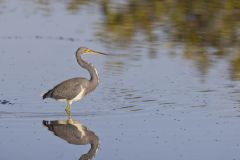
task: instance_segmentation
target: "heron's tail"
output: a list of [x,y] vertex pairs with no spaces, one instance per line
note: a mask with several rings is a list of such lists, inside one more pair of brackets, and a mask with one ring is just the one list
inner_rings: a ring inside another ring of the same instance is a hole
[[45,93],[42,97],[44,99],[50,97],[51,97],[52,93],[52,90],[49,90],[49,91]]

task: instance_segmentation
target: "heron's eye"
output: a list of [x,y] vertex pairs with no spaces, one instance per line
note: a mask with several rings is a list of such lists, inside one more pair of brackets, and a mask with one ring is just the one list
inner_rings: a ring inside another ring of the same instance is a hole
[[90,53],[92,51],[89,49],[85,49],[85,53]]

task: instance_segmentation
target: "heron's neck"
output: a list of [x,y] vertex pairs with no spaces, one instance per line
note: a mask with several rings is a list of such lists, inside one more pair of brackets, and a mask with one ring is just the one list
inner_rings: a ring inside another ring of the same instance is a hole
[[94,84],[96,86],[98,85],[99,81],[99,77],[98,73],[96,69],[91,63],[87,62],[82,59],[80,54],[77,54],[76,56],[78,64],[82,67],[86,69],[90,73],[91,79],[90,77],[90,82]]

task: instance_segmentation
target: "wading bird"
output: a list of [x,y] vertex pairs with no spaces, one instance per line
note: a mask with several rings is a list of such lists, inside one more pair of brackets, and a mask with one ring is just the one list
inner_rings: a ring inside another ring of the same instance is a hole
[[88,79],[82,77],[72,78],[73,79],[66,80],[61,83],[57,85],[52,89],[45,93],[42,97],[43,99],[48,98],[52,98],[56,100],[66,101],[67,105],[65,110],[68,114],[70,112],[72,103],[80,100],[89,93],[91,92],[98,86],[99,82],[99,77],[96,69],[91,63],[84,61],[81,57],[81,55],[86,54],[99,54],[108,55],[108,54],[91,50],[91,49],[85,47],[81,47],[77,49],[76,53],[76,57],[78,64],[89,72],[91,77],[89,81]]

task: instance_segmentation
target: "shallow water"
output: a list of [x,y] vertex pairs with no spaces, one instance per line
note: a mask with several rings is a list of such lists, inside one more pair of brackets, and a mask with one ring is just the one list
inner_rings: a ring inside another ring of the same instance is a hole
[[[239,100],[240,93],[239,86],[239,28],[238,14],[240,8],[238,4],[226,4],[226,9],[222,3],[213,2],[207,15],[202,10],[201,1],[193,2],[192,6],[180,6],[176,7],[168,1],[152,1],[149,6],[142,1],[137,2],[125,1],[120,3],[103,1],[96,3],[92,1],[18,1],[14,0],[8,1],[0,1],[0,22],[1,26],[0,37],[0,127],[1,136],[0,141],[0,159],[60,159],[77,159],[82,155],[88,152],[90,145],[72,145],[50,133],[47,128],[42,125],[43,120],[67,120],[64,108],[66,104],[50,100],[43,101],[40,95],[63,80],[78,76],[89,77],[88,73],[79,67],[75,59],[75,51],[80,46],[84,46],[100,51],[112,54],[114,56],[84,56],[84,58],[95,65],[100,75],[101,82],[98,88],[80,102],[74,103],[72,109],[72,118],[94,132],[100,138],[100,149],[93,159],[117,159],[121,160],[136,159],[140,160],[147,159],[183,160],[190,159],[216,159],[220,160],[233,159],[237,160],[240,156],[239,119],[240,115]],[[219,18],[216,24],[207,25],[211,20],[212,13],[218,14]],[[217,25],[222,19],[227,19],[229,25]],[[188,15],[183,15],[185,7],[190,11]],[[185,30],[182,19],[184,19],[189,30]],[[213,26],[220,27],[221,32],[217,32]],[[225,16],[231,16],[236,13],[235,18],[229,19]],[[161,8],[163,2],[168,9]]]

